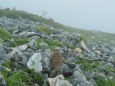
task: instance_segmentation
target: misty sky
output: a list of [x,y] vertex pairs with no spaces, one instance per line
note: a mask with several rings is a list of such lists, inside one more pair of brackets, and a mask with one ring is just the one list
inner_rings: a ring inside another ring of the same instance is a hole
[[92,29],[99,30],[107,32],[115,33],[115,0],[0,0],[0,7],[5,8],[12,8],[16,7],[16,9],[25,10],[25,11],[40,15],[41,15],[41,11],[43,10],[47,11],[47,17],[51,17],[56,21],[66,25],[83,29]]

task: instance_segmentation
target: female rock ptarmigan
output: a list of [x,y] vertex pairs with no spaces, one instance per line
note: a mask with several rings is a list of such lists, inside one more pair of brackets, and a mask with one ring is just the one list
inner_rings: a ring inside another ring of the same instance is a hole
[[52,55],[50,60],[52,64],[56,70],[57,71],[61,70],[60,69],[61,64],[62,66],[63,61],[63,57],[59,54],[59,50],[58,49],[54,49],[54,53]]

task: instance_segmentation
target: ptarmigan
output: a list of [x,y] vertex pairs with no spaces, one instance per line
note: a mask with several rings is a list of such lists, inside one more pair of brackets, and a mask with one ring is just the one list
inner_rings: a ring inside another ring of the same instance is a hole
[[58,49],[54,49],[54,53],[52,55],[50,60],[52,64],[56,71],[59,71],[61,66],[63,62],[63,57],[59,54],[59,50]]

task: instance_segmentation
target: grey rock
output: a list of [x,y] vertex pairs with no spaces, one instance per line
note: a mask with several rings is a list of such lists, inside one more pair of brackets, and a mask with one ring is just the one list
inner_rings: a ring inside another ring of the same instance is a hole
[[49,48],[49,47],[47,43],[41,42],[40,44],[40,48],[44,49]]
[[44,49],[44,51],[40,50],[42,51],[40,51],[44,59],[44,57],[49,57],[54,53],[49,49]]
[[64,79],[63,75],[59,75],[54,78],[48,78],[49,85],[52,86],[74,86],[72,84],[65,80]]
[[0,86],[7,86],[7,84],[2,74],[0,72]]
[[93,76],[93,74],[92,73],[88,71],[84,71],[83,73],[84,75],[89,77],[90,78],[94,77]]
[[34,86],[39,86],[39,85],[35,83]]
[[93,86],[93,84],[91,82],[87,81],[84,82],[80,80],[76,79],[72,79],[72,85],[75,86]]
[[26,51],[29,55],[30,58],[35,52],[32,48],[31,48],[27,48]]
[[95,79],[99,77],[104,80],[107,81],[107,80],[106,76],[102,73],[96,73],[98,74],[94,74],[93,77]]
[[0,60],[2,60],[7,57],[5,56],[7,55],[5,50],[4,49],[3,45],[0,43]]
[[107,62],[107,61],[109,58],[109,56],[104,54],[102,56],[102,60],[106,62]]
[[[87,81],[86,77],[84,75],[77,71],[76,70],[73,74],[74,82],[73,81],[74,86],[78,84],[82,86],[93,86],[93,84],[92,83]],[[76,82],[75,83],[75,81],[76,81]]]
[[28,45],[21,45],[17,48],[19,48],[19,50],[24,51],[27,49]]
[[81,86],[92,86],[94,85],[90,82],[87,81],[82,83],[81,82]]
[[24,65],[27,63],[28,59],[28,57],[21,51],[20,51],[18,47],[16,47],[7,55],[7,59],[15,59],[13,60]]
[[33,36],[29,38],[32,40],[36,40],[40,38],[39,36]]
[[112,66],[114,65],[110,62],[108,62],[104,65],[110,68],[114,67]]
[[90,82],[94,85],[92,86],[98,86],[94,79],[90,79],[89,82]]
[[75,67],[74,70],[75,71],[77,71],[81,74],[83,74],[83,72],[80,68],[79,66],[81,65],[79,65]]
[[51,68],[50,57],[52,54],[51,50],[49,49],[45,49],[43,53],[43,51],[40,51],[42,56],[43,57],[41,61],[42,63],[43,69],[47,69],[50,70]]
[[3,71],[5,70],[6,71],[12,72],[10,71],[12,70],[3,66],[0,66],[0,70]]
[[3,71],[6,69],[2,66],[0,66],[0,70]]
[[30,32],[24,31],[20,33],[19,32],[19,37],[28,37],[36,35],[36,32]]
[[86,77],[78,71],[75,71],[73,74],[73,78],[76,79],[77,79],[84,82],[85,81],[87,81]]
[[111,56],[110,56],[107,61],[110,62],[114,62],[115,61],[113,57]]
[[36,26],[34,22],[27,19],[24,19],[20,17],[19,19],[13,19],[5,17],[1,17],[3,18],[0,18],[0,22],[3,27],[7,28],[8,31],[13,32],[15,30],[17,30],[16,33],[21,32],[26,30],[27,31],[31,31],[29,32],[35,31],[35,28]]
[[55,86],[74,86],[72,84],[65,80],[63,80],[57,79],[55,83]]
[[73,69],[77,66],[75,65],[77,64],[68,62],[65,64],[67,64],[69,68]]
[[41,60],[42,58],[41,53],[34,53],[34,55],[32,55],[27,64],[27,65],[30,69],[34,69],[36,73],[38,73],[42,71],[42,65]]
[[61,34],[63,31],[60,29],[51,28],[52,34]]
[[67,73],[69,70],[68,65],[67,65],[63,63],[60,68],[60,72],[63,73]]
[[85,55],[87,59],[97,60],[96,59],[96,55],[92,52],[88,53],[85,54]]
[[82,83],[80,81],[76,79],[72,79],[71,82],[72,80],[72,85],[75,86],[82,86],[80,84]]
[[37,42],[35,40],[31,40],[28,44],[28,46],[32,49],[36,51],[37,49]]
[[65,36],[61,34],[59,35],[55,35],[54,38],[56,38],[60,41],[62,41],[64,37]]
[[46,57],[44,58],[42,58],[42,65],[45,70],[46,68],[50,70],[50,58]]
[[44,78],[43,82],[44,80],[44,83],[46,83],[48,78],[48,74],[44,74],[43,76]]

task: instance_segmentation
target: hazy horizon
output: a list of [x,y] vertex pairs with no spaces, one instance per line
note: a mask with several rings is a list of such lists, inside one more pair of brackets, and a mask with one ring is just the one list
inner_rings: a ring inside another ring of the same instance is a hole
[[47,18],[51,17],[56,21],[65,25],[78,28],[85,29],[91,29],[98,30],[106,32],[115,33],[115,9],[114,11],[115,5],[115,0],[56,0],[36,0],[0,0],[0,7],[3,8],[11,8],[11,9],[15,7],[18,10],[22,10],[35,14],[41,15],[41,11],[45,10],[46,12],[47,10],[47,14],[46,16]]

